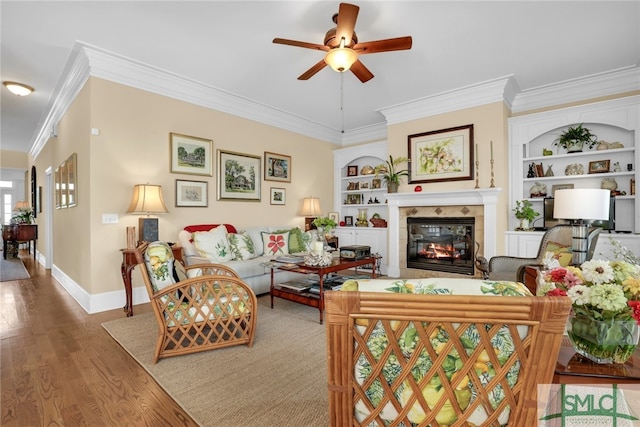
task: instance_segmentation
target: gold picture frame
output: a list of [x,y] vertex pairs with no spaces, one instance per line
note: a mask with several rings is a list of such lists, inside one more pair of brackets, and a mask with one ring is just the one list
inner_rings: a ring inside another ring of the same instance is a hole
[[213,141],[208,139],[201,138],[175,133],[170,133],[170,169],[171,173],[177,173],[209,176],[213,176]]

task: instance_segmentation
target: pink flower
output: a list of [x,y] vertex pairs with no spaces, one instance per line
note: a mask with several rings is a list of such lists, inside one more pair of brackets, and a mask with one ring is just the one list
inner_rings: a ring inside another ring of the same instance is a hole
[[267,245],[268,248],[270,253],[275,254],[279,252],[281,248],[285,246],[285,244],[284,239],[282,235],[270,235],[269,238],[269,242]]

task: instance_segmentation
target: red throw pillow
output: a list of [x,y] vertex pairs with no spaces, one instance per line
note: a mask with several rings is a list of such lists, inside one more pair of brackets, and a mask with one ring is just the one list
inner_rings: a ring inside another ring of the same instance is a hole
[[[209,231],[214,228],[218,227],[221,224],[203,224],[199,225],[190,225],[183,228],[190,233],[198,232],[203,231]],[[236,229],[233,225],[229,224],[224,224],[226,228],[228,233],[237,233]]]

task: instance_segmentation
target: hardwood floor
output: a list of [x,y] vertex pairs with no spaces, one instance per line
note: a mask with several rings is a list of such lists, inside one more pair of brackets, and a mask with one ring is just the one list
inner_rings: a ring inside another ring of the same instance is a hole
[[[5,427],[24,426],[198,426],[155,382],[101,327],[102,322],[126,316],[122,309],[90,315],[86,313],[68,293],[51,277],[50,273],[22,251],[20,255],[32,279],[6,282],[0,282],[0,349],[1,425]],[[135,305],[135,314],[151,311],[150,304]]]

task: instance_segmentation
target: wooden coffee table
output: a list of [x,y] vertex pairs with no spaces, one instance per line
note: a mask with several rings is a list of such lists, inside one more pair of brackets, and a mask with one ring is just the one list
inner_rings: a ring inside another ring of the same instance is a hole
[[[280,298],[292,301],[319,309],[320,323],[323,324],[324,300],[324,292],[323,287],[325,276],[331,273],[335,273],[344,270],[360,267],[367,265],[372,265],[371,277],[376,278],[376,257],[369,257],[367,258],[353,260],[338,258],[334,259],[330,265],[323,267],[308,266],[303,264],[297,264],[292,266],[284,265],[271,267],[271,282],[270,289],[271,307],[273,310],[274,302],[274,297]],[[274,272],[277,269],[303,274],[317,274],[319,277],[319,294],[314,294],[310,292],[306,292],[298,293],[282,289],[275,283]]]

